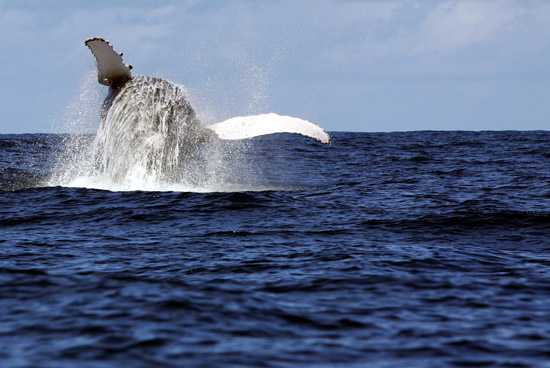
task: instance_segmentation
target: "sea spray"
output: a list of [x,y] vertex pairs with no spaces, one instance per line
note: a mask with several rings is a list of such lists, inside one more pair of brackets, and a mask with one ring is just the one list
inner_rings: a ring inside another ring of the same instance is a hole
[[211,138],[207,131],[201,127],[190,104],[188,103],[183,90],[164,80],[146,77],[137,77],[128,82],[114,100],[102,121],[94,142],[94,150],[95,172],[109,177],[115,182],[136,181],[178,183],[184,182],[193,183],[197,181],[189,167],[191,163],[197,163],[201,152],[199,146],[208,142]]
[[[66,127],[71,134],[67,135],[50,180],[50,185],[72,186],[114,190],[166,190],[189,191],[217,191],[234,190],[246,183],[250,190],[253,181],[243,157],[247,144],[243,142],[221,142],[202,126],[188,102],[185,89],[179,86],[157,78],[137,77],[126,84],[113,100],[107,99],[103,111],[90,106],[99,106],[97,88],[91,88],[91,77],[84,80],[77,102],[70,106]],[[95,136],[83,134],[93,121],[101,121]]]
[[63,185],[68,183],[75,178],[91,174],[92,168],[92,162],[90,153],[93,146],[92,144],[98,124],[102,99],[102,89],[97,83],[97,79],[95,71],[89,71],[84,77],[81,82],[79,92],[76,98],[71,102],[67,108],[63,118],[54,129],[63,133],[61,143],[57,150],[57,154],[49,182],[50,185]]

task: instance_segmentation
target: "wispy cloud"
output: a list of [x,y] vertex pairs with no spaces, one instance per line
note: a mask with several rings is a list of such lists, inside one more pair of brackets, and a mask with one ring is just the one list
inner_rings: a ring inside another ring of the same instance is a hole
[[506,33],[512,32],[526,12],[525,6],[521,2],[504,0],[498,1],[462,0],[462,1],[453,0],[438,4],[426,17],[420,25],[420,48],[425,51],[438,50],[448,51],[491,42],[498,38],[506,37]]

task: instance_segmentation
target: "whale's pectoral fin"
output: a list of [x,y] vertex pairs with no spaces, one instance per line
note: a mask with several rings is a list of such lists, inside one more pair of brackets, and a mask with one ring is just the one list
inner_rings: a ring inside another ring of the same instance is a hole
[[122,54],[117,53],[110,44],[110,43],[101,38],[96,37],[87,39],[84,43],[90,50],[95,57],[98,71],[98,83],[109,86],[114,86],[122,84],[132,78],[131,73],[132,66],[123,63]]
[[273,113],[232,118],[219,123],[208,126],[210,130],[214,131],[219,138],[225,140],[234,140],[250,138],[265,135],[277,133],[295,133],[312,138],[326,144],[330,143],[330,137],[324,130],[315,124],[298,118],[287,116],[283,116]]

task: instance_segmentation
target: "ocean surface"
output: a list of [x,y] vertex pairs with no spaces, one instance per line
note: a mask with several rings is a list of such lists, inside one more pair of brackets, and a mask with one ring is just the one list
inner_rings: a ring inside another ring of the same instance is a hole
[[53,185],[51,179],[65,137],[57,135],[0,135],[0,367],[473,367],[550,367],[550,132],[461,132],[333,133],[331,145],[321,145],[297,136],[281,135],[254,139],[241,149],[230,175],[216,185],[187,189],[174,187],[120,188],[83,179],[68,186]]

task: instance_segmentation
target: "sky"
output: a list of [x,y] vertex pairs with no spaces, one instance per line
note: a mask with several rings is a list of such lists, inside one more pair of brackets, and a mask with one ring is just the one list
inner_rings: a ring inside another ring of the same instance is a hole
[[68,126],[68,121],[86,115],[86,129],[92,129],[100,123],[97,114],[83,114],[100,103],[107,90],[95,82],[95,62],[82,42],[89,36],[104,36],[134,67],[133,73],[162,77],[185,87],[201,119],[210,124],[233,116],[272,112],[300,117],[315,122],[330,131],[491,130],[550,129],[550,0],[366,0],[314,0],[290,1],[214,0],[144,1],[0,0],[0,133],[61,132]]

